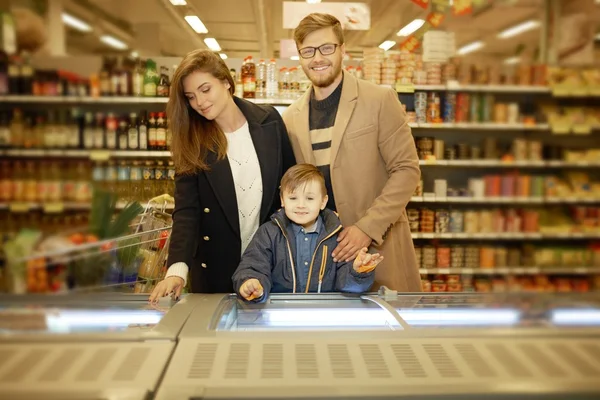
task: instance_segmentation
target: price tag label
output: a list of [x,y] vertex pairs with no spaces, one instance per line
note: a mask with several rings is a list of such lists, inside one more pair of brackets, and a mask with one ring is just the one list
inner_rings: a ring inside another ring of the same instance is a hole
[[571,123],[564,121],[557,121],[551,124],[551,132],[554,134],[559,135],[569,134],[571,131],[572,127]]
[[90,160],[95,161],[106,161],[110,159],[110,151],[104,150],[94,150],[90,151]]
[[21,213],[28,212],[30,208],[30,204],[25,202],[12,202],[14,203],[10,203],[9,208],[10,211],[16,213]]
[[414,93],[415,91],[414,85],[412,84],[404,84],[396,83],[395,88],[397,93]]
[[458,81],[456,80],[448,80],[446,85],[448,90],[460,90],[460,85]]
[[54,202],[50,203],[46,203],[43,205],[43,209],[45,213],[61,213],[63,212],[65,208],[64,203],[60,202]]
[[565,97],[569,96],[571,92],[571,88],[569,86],[557,84],[558,85],[554,85],[551,87],[552,95],[555,97]]

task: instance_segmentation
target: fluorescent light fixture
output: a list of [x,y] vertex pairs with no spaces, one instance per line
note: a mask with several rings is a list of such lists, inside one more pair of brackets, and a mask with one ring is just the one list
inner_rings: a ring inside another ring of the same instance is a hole
[[183,17],[194,30],[196,33],[205,34],[209,32],[198,16],[194,15],[190,15]]
[[215,38],[205,38],[204,41],[207,46],[213,51],[217,51],[215,52],[221,51],[221,47],[220,46]]
[[219,56],[222,57],[220,58],[224,60],[228,58],[228,56],[224,53],[220,53]]
[[405,26],[399,31],[398,30],[397,36],[408,36],[419,29],[426,22],[422,19],[416,19],[411,22]]
[[100,41],[114,48],[121,50],[127,49],[128,45],[122,41],[112,36],[108,35],[104,35],[100,37]]
[[481,41],[477,41],[468,44],[458,49],[457,52],[460,55],[465,55],[472,52],[476,51],[484,47],[484,43]]
[[137,51],[133,51],[130,53],[131,57],[137,58],[139,57],[139,53]]
[[540,22],[535,20],[529,20],[502,31],[496,36],[500,39],[505,39],[516,36],[527,31],[537,28],[540,24]]
[[517,64],[521,61],[520,57],[511,57],[504,60],[503,63],[507,65],[512,65]]
[[291,55],[290,60],[298,61],[299,60],[299,56],[295,55],[296,56],[292,56]]
[[600,326],[600,310],[594,309],[556,309],[551,312],[551,320],[553,324],[557,325],[578,326],[576,325]]
[[92,31],[92,27],[90,25],[83,21],[71,15],[66,13],[62,13],[62,19],[63,23],[72,28],[79,30],[79,31],[88,32]]
[[395,41],[387,40],[385,41],[379,45],[379,48],[384,49],[382,50],[386,51],[393,47],[396,43]]
[[316,4],[321,2],[321,0],[306,0],[306,3],[311,4]]
[[187,4],[186,0],[170,0],[171,4],[175,6],[183,6],[187,5]]

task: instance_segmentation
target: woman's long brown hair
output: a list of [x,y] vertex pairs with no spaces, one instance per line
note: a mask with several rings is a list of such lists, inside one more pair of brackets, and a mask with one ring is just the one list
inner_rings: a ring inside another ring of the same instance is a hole
[[172,135],[172,141],[171,150],[175,168],[179,174],[192,174],[202,170],[208,170],[209,166],[206,159],[209,152],[214,152],[217,156],[217,161],[225,158],[227,150],[227,140],[222,130],[215,122],[206,119],[189,106],[189,100],[184,96],[183,81],[186,77],[197,71],[209,73],[220,81],[227,81],[230,85],[229,92],[233,95],[235,88],[235,84],[227,66],[220,56],[208,50],[195,50],[186,55],[176,70],[173,76],[169,100],[167,106],[167,113],[169,125]]

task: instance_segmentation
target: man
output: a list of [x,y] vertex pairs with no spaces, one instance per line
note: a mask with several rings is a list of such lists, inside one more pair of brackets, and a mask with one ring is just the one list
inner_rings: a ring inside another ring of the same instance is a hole
[[314,12],[303,19],[293,33],[299,53],[302,67],[313,86],[283,113],[297,163],[314,163],[325,176],[329,199],[327,207],[337,211],[345,228],[339,236],[337,246],[333,253],[334,261],[353,259],[361,248],[371,246],[385,258],[376,271],[374,290],[384,285],[391,289],[412,292],[421,290],[419,274],[405,208],[417,185],[420,175],[415,145],[402,108],[395,91],[353,77],[342,70],[342,62],[345,52],[344,39],[341,24],[334,16]]

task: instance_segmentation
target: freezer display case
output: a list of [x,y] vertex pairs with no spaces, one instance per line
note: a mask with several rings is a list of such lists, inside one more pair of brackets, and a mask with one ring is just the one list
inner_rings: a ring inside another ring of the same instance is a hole
[[398,294],[385,291],[379,294],[361,295],[324,294],[318,295],[273,295],[263,304],[248,304],[231,295],[200,295],[202,307],[195,308],[180,334],[179,342],[157,394],[158,399],[185,398],[294,398],[349,398],[372,399],[397,398],[425,399],[534,398],[597,399],[600,395],[600,301],[599,295],[489,294]]
[[150,399],[157,389],[160,378],[166,367],[176,345],[176,338],[193,309],[193,299],[185,298],[176,304],[167,299],[157,306],[148,305],[147,296],[126,294],[70,295],[54,296],[0,296],[0,399],[25,398],[76,399]]

